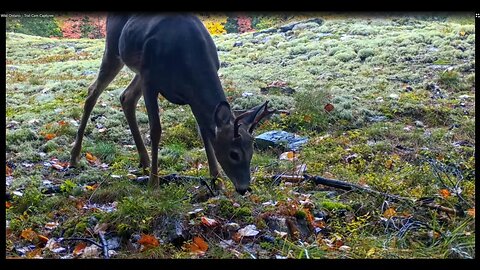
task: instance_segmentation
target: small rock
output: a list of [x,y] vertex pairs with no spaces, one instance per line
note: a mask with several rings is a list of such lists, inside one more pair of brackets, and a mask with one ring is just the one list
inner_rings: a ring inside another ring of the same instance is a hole
[[255,137],[255,144],[258,148],[263,149],[267,149],[270,147],[279,147],[284,149],[293,150],[297,150],[304,144],[308,142],[308,138],[299,136],[295,134],[284,131],[274,130],[276,131],[269,131],[259,135]]
[[250,92],[244,92],[243,94],[242,92],[242,97],[247,97],[255,95],[254,94]]
[[243,42],[241,41],[236,41],[233,45],[233,47],[238,47],[243,46]]
[[424,127],[424,123],[421,121],[417,121],[419,120],[415,121],[415,126],[420,127]]
[[381,115],[377,116],[367,117],[367,120],[370,122],[379,122],[386,121],[388,118],[386,116]]
[[345,252],[347,252],[351,250],[351,247],[345,245],[341,245],[343,246],[339,247],[339,250]]
[[472,97],[468,95],[462,95],[458,97],[460,98],[458,99],[469,99]]
[[92,245],[87,247],[83,250],[83,252],[81,256],[83,258],[97,258],[99,257],[101,253],[101,249],[97,246],[96,245]]
[[271,216],[265,219],[266,222],[268,227],[269,227],[270,231],[274,232],[275,231],[279,231],[288,232],[288,227],[286,223],[286,218],[283,217]]
[[378,103],[380,103],[384,102],[383,97],[378,97],[374,100]]
[[399,95],[397,94],[390,94],[389,97],[391,99],[399,99]]
[[107,242],[107,243],[109,250],[114,250],[119,248],[120,246],[120,241],[121,243],[120,237],[113,237],[111,238],[106,240]]
[[232,222],[230,223],[225,224],[225,228],[228,230],[235,231],[239,229],[240,227],[240,225],[236,223]]
[[410,86],[406,86],[405,91],[408,92],[412,92],[413,90],[414,89]]

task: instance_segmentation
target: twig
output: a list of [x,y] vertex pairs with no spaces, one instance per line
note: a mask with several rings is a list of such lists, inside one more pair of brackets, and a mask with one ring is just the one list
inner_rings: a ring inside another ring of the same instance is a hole
[[102,246],[105,259],[109,259],[108,248],[108,244],[106,240],[105,239],[104,233],[103,231],[99,231],[98,233],[101,241],[102,242]]
[[111,171],[98,185],[92,193],[87,201],[90,205],[90,201],[93,196],[95,193],[106,180],[110,177],[111,173]]
[[423,203],[419,201],[413,199],[378,191],[352,183],[347,182],[339,180],[331,179],[326,178],[318,176],[312,176],[305,174],[303,176],[291,175],[274,175],[272,178],[276,180],[279,179],[285,179],[289,180],[300,181],[304,179],[313,181],[317,184],[320,184],[344,190],[354,190],[363,191],[377,195],[387,197],[393,201],[398,202],[402,201],[424,207],[460,216],[464,216],[464,213],[465,212],[432,203]]
[[62,238],[64,239],[60,239],[59,242],[66,241],[84,241],[89,242],[101,248],[102,248],[104,247],[93,240],[88,238]]

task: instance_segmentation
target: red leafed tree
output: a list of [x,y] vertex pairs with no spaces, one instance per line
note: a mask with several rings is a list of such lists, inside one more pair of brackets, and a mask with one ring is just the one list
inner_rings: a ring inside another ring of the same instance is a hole
[[240,33],[242,33],[254,31],[253,27],[252,29],[251,21],[252,21],[250,17],[242,15],[241,15],[237,17],[238,31]]
[[74,16],[66,19],[65,19],[60,27],[64,38],[69,38],[76,39],[81,38],[82,34],[81,28],[82,24],[82,21],[83,17],[81,16]]
[[106,34],[106,17],[97,15],[89,15],[84,14],[78,15],[58,18],[60,28],[62,32],[64,38],[70,38],[74,39],[83,38],[89,38],[93,39],[100,38],[104,38]]

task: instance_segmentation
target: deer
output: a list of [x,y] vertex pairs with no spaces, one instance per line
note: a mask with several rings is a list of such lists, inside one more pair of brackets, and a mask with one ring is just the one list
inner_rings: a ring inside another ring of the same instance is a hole
[[[88,88],[88,94],[84,104],[84,110],[70,155],[70,166],[75,168],[80,160],[81,147],[86,125],[98,98],[125,65],[136,74],[120,96],[120,103],[136,146],[140,162],[139,167],[149,171],[149,186],[158,187],[160,183],[158,172],[158,153],[162,130],[160,119],[158,99],[159,94],[171,103],[179,105],[189,105],[196,120],[197,127],[205,149],[212,183],[220,176],[218,163],[233,184],[237,193],[244,195],[250,188],[251,177],[250,172],[250,165],[253,153],[253,130],[263,118],[276,112],[268,109],[268,101],[237,116],[232,111],[223,89],[218,73],[220,63],[216,46],[212,37],[200,19],[192,14],[127,15],[123,14],[108,14],[106,21],[106,30],[105,47],[98,74],[95,80]],[[136,108],[139,100],[142,95],[147,110],[151,144],[151,163],[136,120]]]

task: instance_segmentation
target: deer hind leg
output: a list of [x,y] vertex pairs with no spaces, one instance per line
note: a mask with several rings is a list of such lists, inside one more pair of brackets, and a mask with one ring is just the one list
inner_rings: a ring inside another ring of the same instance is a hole
[[86,125],[87,125],[90,115],[96,103],[99,96],[110,83],[116,76],[124,65],[120,59],[114,55],[110,56],[106,53],[105,53],[101,64],[98,76],[94,83],[88,88],[88,95],[85,102],[83,115],[77,133],[76,139],[73,147],[71,151],[70,166],[76,166],[80,158],[81,147]]
[[129,126],[136,145],[140,160],[140,165],[143,169],[147,169],[150,165],[150,160],[139,130],[138,125],[136,119],[136,108],[138,101],[142,94],[140,83],[140,79],[139,75],[136,75],[129,85],[124,91],[121,95],[120,100],[121,104]]
[[159,186],[158,167],[158,149],[162,131],[160,122],[158,100],[158,92],[153,88],[146,85],[142,86],[143,95],[148,114],[149,123],[150,127],[151,149],[151,153],[152,159],[151,168],[149,182],[149,186],[155,188]]

